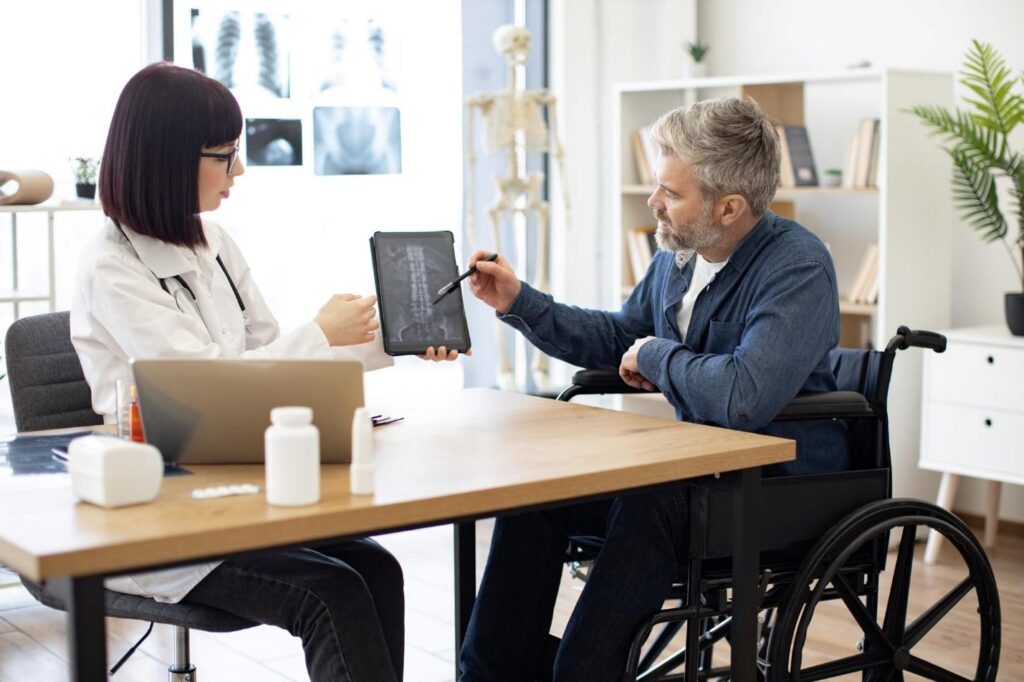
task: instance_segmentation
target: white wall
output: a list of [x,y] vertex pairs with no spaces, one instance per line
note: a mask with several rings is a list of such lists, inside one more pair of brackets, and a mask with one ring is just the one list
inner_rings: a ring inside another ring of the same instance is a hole
[[[1000,52],[1016,75],[1024,65],[1024,43],[1019,39],[1024,21],[1024,1],[1004,0],[861,0],[855,4],[809,0],[776,0],[764,3],[747,0],[698,0],[699,38],[712,46],[707,58],[713,75],[836,70],[868,59],[875,66],[912,67],[957,71],[973,37],[992,44]],[[1003,322],[1003,293],[1021,289],[1012,265],[1002,246],[983,244],[973,230],[957,221],[954,231],[954,244],[952,320],[954,327]],[[979,481],[964,481],[955,506],[974,513],[984,513],[984,487]],[[1024,490],[1008,485],[1001,499],[1001,517],[1024,521]],[[922,244],[922,258],[928,258],[928,244]]]
[[555,295],[576,305],[604,308],[613,297],[611,276],[613,255],[607,252],[615,222],[612,215],[612,169],[609,162],[613,141],[612,122],[613,83],[680,77],[685,54],[682,46],[696,35],[696,0],[552,0],[550,24],[550,85],[559,100],[562,134],[567,156],[567,174],[572,207],[570,231],[557,233],[555,268]]

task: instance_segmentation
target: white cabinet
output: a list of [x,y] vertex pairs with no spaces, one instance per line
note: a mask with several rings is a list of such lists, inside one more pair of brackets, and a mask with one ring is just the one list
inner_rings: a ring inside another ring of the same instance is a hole
[[[949,346],[944,354],[926,354],[924,368],[920,467],[944,473],[937,504],[948,510],[952,505],[960,475],[989,480],[985,535],[986,546],[991,546],[995,542],[1001,482],[1024,484],[1024,337],[1014,337],[1002,325],[953,330],[946,333]],[[940,540],[938,534],[931,533],[925,559],[930,564],[936,557]]]
[[[952,163],[922,123],[906,110],[917,104],[953,106],[954,80],[950,73],[893,69],[860,69],[824,74],[767,74],[619,84],[614,97],[612,188],[614,225],[608,246],[614,271],[610,274],[609,305],[616,309],[633,284],[628,249],[632,229],[655,222],[645,201],[654,187],[641,185],[634,161],[633,133],[672,108],[698,100],[726,96],[751,96],[779,124],[806,126],[819,179],[828,168],[844,168],[850,139],[864,118],[879,119],[880,138],[876,188],[856,190],[822,187],[782,189],[776,195],[801,223],[828,244],[835,263],[840,294],[851,292],[865,250],[871,242],[879,246],[878,305],[842,304],[842,345],[883,348],[900,324],[919,329],[942,329],[951,324],[953,210],[951,200]],[[917,468],[921,352],[902,353],[895,366],[889,393],[895,492],[901,496],[931,497],[933,482],[922,479]]]

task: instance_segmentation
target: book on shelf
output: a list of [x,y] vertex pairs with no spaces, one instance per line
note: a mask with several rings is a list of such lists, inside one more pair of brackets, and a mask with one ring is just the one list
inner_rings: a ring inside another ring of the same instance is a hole
[[779,139],[780,147],[780,187],[787,188],[791,188],[796,186],[796,180],[793,171],[792,161],[783,126],[776,126],[775,128]]
[[860,121],[856,132],[848,142],[846,163],[843,170],[843,187],[850,189],[862,189],[877,186],[877,180],[880,146],[880,120],[873,118],[865,118]]
[[656,226],[649,225],[630,228],[625,236],[628,255],[634,283],[638,282],[645,276],[657,247],[655,238]]
[[633,155],[638,182],[642,185],[649,185],[653,184],[653,177],[646,156],[646,152],[643,144],[641,131],[637,130],[632,133],[631,138]]
[[862,255],[861,261],[853,282],[846,298],[850,303],[869,304],[877,302],[878,289],[879,249],[877,243],[872,242],[867,245]]
[[644,185],[652,185],[656,183],[655,164],[658,156],[659,150],[651,135],[651,126],[645,126],[632,133],[631,138],[634,160],[638,181]]
[[783,142],[784,157],[788,154],[793,182],[793,186],[801,187],[806,186],[815,186],[819,184],[808,133],[806,127],[801,125],[784,125],[782,129],[782,135],[779,140]]

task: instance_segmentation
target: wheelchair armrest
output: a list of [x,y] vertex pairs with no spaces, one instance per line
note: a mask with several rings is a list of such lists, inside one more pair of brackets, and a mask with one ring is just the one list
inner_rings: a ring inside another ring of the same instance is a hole
[[573,376],[572,384],[563,390],[556,399],[563,401],[571,400],[575,395],[607,394],[650,393],[642,389],[631,387],[622,380],[617,369],[589,369],[577,371]]
[[785,406],[776,416],[774,421],[812,420],[813,419],[874,417],[874,411],[862,394],[850,391],[837,391],[831,392],[802,395],[798,396]]

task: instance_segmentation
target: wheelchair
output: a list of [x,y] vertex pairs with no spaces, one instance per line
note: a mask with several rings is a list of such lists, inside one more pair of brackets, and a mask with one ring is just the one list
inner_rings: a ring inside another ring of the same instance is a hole
[[[988,558],[970,529],[953,514],[924,501],[892,498],[887,393],[896,352],[913,346],[944,352],[946,337],[901,326],[883,351],[834,348],[830,358],[839,391],[799,396],[775,418],[779,420],[846,419],[850,438],[851,468],[843,472],[763,478],[761,546],[757,595],[759,599],[757,668],[759,680],[796,682],[840,677],[877,681],[902,680],[906,674],[934,680],[996,680],[1000,648],[1000,610],[996,584]],[[634,638],[623,680],[730,680],[728,667],[714,667],[713,648],[730,637],[731,492],[711,479],[689,483],[690,527],[689,565],[681,568],[666,607],[654,614]],[[965,575],[951,591],[923,608],[911,598],[915,538],[934,528],[958,551]],[[915,655],[915,647],[941,623],[978,642],[977,661],[970,653],[970,671],[953,672],[944,664]],[[569,400],[578,395],[644,392],[622,383],[616,370],[581,370],[557,399]],[[829,631],[836,622],[853,624],[861,633],[859,641],[831,643],[828,652],[807,642],[818,615]],[[585,568],[601,548],[601,538],[573,537],[567,559],[574,574],[585,580]],[[883,578],[889,560],[890,534],[897,549],[891,572]],[[685,648],[668,650],[685,624]]]

